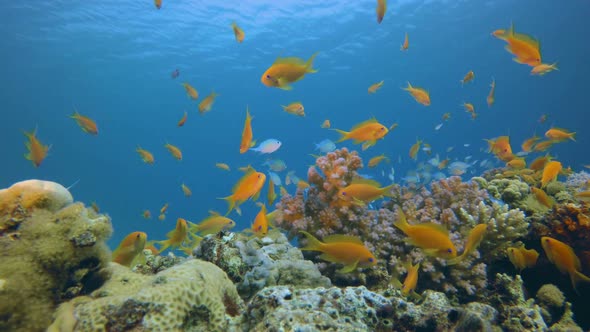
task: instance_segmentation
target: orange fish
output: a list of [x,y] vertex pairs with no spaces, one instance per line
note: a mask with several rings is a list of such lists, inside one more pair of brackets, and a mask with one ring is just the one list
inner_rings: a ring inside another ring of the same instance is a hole
[[112,255],[112,261],[124,266],[130,266],[135,258],[144,250],[146,243],[147,237],[146,233],[142,232],[133,232],[125,237],[114,251]]
[[[575,197],[582,201],[589,202],[590,200],[590,191],[582,191],[575,193]],[[578,214],[578,219],[580,219],[579,216]],[[581,225],[581,222],[580,223]]]
[[444,169],[448,164],[450,160],[451,159],[447,158],[443,160],[439,163],[439,164],[437,168],[440,170]]
[[198,107],[200,114],[203,114],[210,111],[215,100],[215,98],[219,96],[219,95],[214,92],[213,92],[205,98],[199,103]]
[[151,165],[153,164],[155,160],[153,154],[150,152],[144,149],[142,149],[139,145],[136,149],[136,151],[140,156],[143,162],[148,164]]
[[409,264],[406,265],[407,274],[401,288],[402,295],[406,296],[414,294],[415,296],[415,291],[418,279],[418,274],[420,266],[420,262],[415,265]]
[[390,193],[393,184],[386,187],[380,187],[380,185],[377,181],[366,179],[357,178],[357,179],[352,180],[351,184],[343,188],[338,191],[338,198],[346,202],[359,203],[359,204],[368,203],[372,201],[386,196],[389,197],[393,194]]
[[312,65],[317,53],[314,53],[307,62],[299,58],[294,57],[286,58],[279,58],[265,71],[261,77],[261,82],[268,87],[274,87],[286,90],[291,90],[292,88],[290,84],[300,80],[308,73],[314,73],[318,71],[312,67]]
[[517,169],[521,169],[526,167],[526,163],[524,158],[514,158],[506,163],[506,166],[510,168]]
[[527,153],[532,151],[532,149],[536,142],[540,140],[541,139],[539,136],[535,135],[534,136],[524,141],[521,146],[522,151]]
[[181,150],[177,147],[168,143],[166,145],[165,143],[165,148],[168,149],[168,150],[174,158],[180,161],[182,160],[182,154]]
[[247,107],[247,113],[242,134],[240,146],[240,153],[242,154],[246,152],[253,146],[254,146],[255,142],[253,142],[253,133],[251,124],[252,118],[249,113],[249,109]]
[[412,86],[409,81],[408,83],[407,81],[408,86],[405,88],[401,88],[406,91],[419,103],[425,106],[429,106],[431,103],[429,93],[425,89],[417,87],[412,87]]
[[151,212],[148,210],[144,210],[142,213],[143,218],[147,219],[151,219]]
[[466,111],[467,112],[474,113],[475,111],[474,105],[470,103],[465,103],[465,101],[462,105]]
[[378,261],[359,238],[347,235],[332,235],[324,237],[324,242],[320,241],[312,235],[303,231],[299,231],[307,238],[307,245],[300,250],[305,251],[317,251],[322,252],[321,258],[327,261],[345,265],[342,269],[338,270],[339,273],[348,273],[353,271],[358,267],[365,268],[375,266]]
[[504,36],[507,43],[506,50],[516,56],[513,60],[518,63],[525,64],[534,67],[541,64],[540,44],[537,40],[525,34],[514,32],[514,26],[512,25],[509,31]]
[[383,161],[387,161],[389,160],[383,153],[382,155],[376,156],[370,159],[368,163],[368,167],[372,168],[377,166],[377,165]]
[[182,83],[189,97],[194,100],[198,99],[198,94],[197,90],[187,83]]
[[161,9],[162,4],[162,0],[154,0],[155,7],[158,9]]
[[539,189],[535,187],[531,187],[531,190],[536,200],[543,205],[548,208],[552,208],[554,201],[541,189]]
[[243,30],[234,22],[232,22],[232,27],[236,40],[238,43],[242,43],[245,37],[245,34]]
[[377,13],[377,22],[380,24],[382,21],[384,17],[386,10],[387,5],[386,0],[377,0],[376,15]]
[[187,221],[182,218],[178,218],[175,229],[167,233],[167,239],[162,241],[155,242],[161,245],[160,252],[165,251],[168,247],[176,248],[180,247],[184,241],[188,241],[188,234],[189,234]]
[[575,254],[572,248],[565,243],[549,237],[541,237],[541,244],[549,260],[559,269],[561,273],[569,273],[573,288],[577,291],[576,284],[581,281],[590,282],[590,278],[580,272],[581,268],[580,260]]
[[573,141],[575,141],[574,137],[576,133],[575,132],[571,132],[565,129],[557,128],[550,128],[545,134],[545,136],[551,140],[558,141],[563,141],[569,139]]
[[388,128],[381,124],[374,118],[368,120],[358,124],[353,127],[349,133],[345,131],[337,129],[333,129],[342,135],[340,139],[335,143],[338,143],[350,139],[352,139],[355,144],[360,144],[358,143],[364,142],[362,146],[362,150],[365,150],[370,147],[376,144],[377,140],[381,139],[389,132]]
[[384,81],[380,81],[380,82],[372,84],[368,89],[368,93],[371,94],[377,93],[376,92],[377,90],[381,88],[384,83]]
[[158,220],[163,221],[166,219],[166,215],[165,214],[161,214],[158,216]]
[[229,205],[226,215],[236,208],[238,214],[241,214],[241,210],[239,210],[239,205],[249,199],[257,200],[257,199],[266,180],[266,174],[258,172],[252,167],[247,167],[244,174],[234,187],[230,196],[219,198],[226,200]]
[[256,216],[254,221],[251,227],[252,232],[257,236],[262,237],[267,235],[268,234],[269,222],[267,216],[267,210],[265,205],[261,203],[261,207],[260,210]]
[[165,214],[166,213],[169,206],[169,203],[165,203],[160,210],[161,215],[162,214]]
[[498,39],[505,40],[506,30],[502,29],[497,29],[490,34]]
[[414,225],[409,225],[404,214],[400,207],[399,212],[399,219],[393,224],[408,236],[408,243],[420,247],[428,254],[443,258],[450,259],[454,258],[457,254],[455,246],[450,240],[448,231],[443,225],[432,223],[425,223]]
[[209,211],[210,216],[206,218],[196,225],[192,224],[190,228],[191,232],[200,233],[201,236],[205,236],[211,234],[216,234],[222,231],[227,231],[231,229],[236,225],[235,221],[225,217],[214,211]]
[[400,50],[404,51],[408,50],[409,46],[409,43],[408,34],[406,31],[405,36],[405,38],[403,43],[400,48]]
[[508,162],[514,158],[514,157],[510,143],[510,140],[509,136],[501,136],[495,139],[485,140],[488,142],[489,148],[488,152],[493,153],[499,159],[504,162]]
[[470,255],[474,250],[476,250],[479,245],[483,239],[487,230],[487,224],[478,224],[471,230],[467,238],[464,248],[463,253],[455,258],[449,260],[448,265],[452,265],[457,263],[461,261],[466,257]]
[[548,141],[542,141],[534,145],[533,150],[533,151],[538,152],[546,151],[548,149],[554,144],[558,141],[550,140],[546,140]]
[[537,75],[541,76],[549,72],[554,70],[558,70],[556,62],[552,64],[540,64],[534,67],[531,71],[531,75]]
[[442,118],[443,121],[447,121],[449,118],[450,120],[451,114],[449,113],[444,113],[442,117]]
[[99,213],[100,211],[100,209],[96,202],[92,202],[91,205],[92,210],[96,213]]
[[183,116],[180,121],[179,121],[177,125],[179,126],[177,127],[182,127],[185,123],[187,119],[188,113],[185,111]]
[[411,146],[411,147],[409,151],[409,155],[411,159],[416,160],[417,158],[417,153],[419,152],[421,144],[422,144],[422,140],[417,140],[417,142]]
[[215,166],[220,169],[228,171],[230,171],[230,169],[229,165],[228,165],[224,163],[216,163]]
[[490,90],[488,95],[486,99],[487,104],[490,109],[493,104],[494,104],[495,100],[495,85],[496,87],[495,79],[493,79],[490,85]]
[[543,170],[541,184],[541,188],[543,188],[549,183],[556,180],[559,173],[562,169],[562,165],[560,162],[556,161],[550,161],[545,164],[545,165]]
[[507,254],[509,259],[514,266],[521,272],[524,268],[530,268],[535,266],[538,258],[539,254],[536,250],[532,249],[527,249],[523,246],[518,247],[511,247],[507,248]]
[[461,85],[463,85],[467,83],[472,81],[474,78],[474,73],[471,69],[464,77],[462,80],[459,81],[463,84]]
[[188,186],[186,186],[183,182],[181,185],[181,188],[185,196],[188,197],[192,196],[192,192]]
[[529,168],[534,171],[538,171],[542,170],[545,166],[546,163],[552,159],[552,157],[551,156],[547,154],[548,155],[538,157],[530,164]]
[[305,116],[304,107],[301,102],[294,102],[286,106],[282,105],[281,106],[285,112],[299,116]]
[[321,126],[321,128],[330,128],[331,126],[330,120],[328,119],[324,120],[324,121]]
[[43,145],[37,138],[36,135],[37,129],[30,133],[24,131],[24,135],[28,138],[28,142],[25,142],[25,145],[29,152],[25,156],[26,159],[31,161],[35,167],[39,167],[45,158],[47,157],[50,146]]
[[85,132],[90,134],[93,135],[97,135],[98,133],[98,128],[95,122],[95,121],[88,117],[82,115],[76,111],[75,112],[70,118],[75,119],[80,128]]

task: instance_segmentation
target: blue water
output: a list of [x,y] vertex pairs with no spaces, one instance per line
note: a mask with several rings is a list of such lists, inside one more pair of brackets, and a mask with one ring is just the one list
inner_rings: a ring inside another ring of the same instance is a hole
[[[333,128],[346,129],[373,116],[386,125],[398,122],[400,126],[361,156],[366,159],[384,152],[394,163],[363,172],[386,184],[380,170],[395,167],[397,180],[418,164],[408,158],[408,150],[418,137],[431,144],[434,154],[460,161],[471,155],[473,160],[494,159],[481,150],[487,146],[483,139],[510,134],[515,152],[522,141],[536,133],[541,135],[552,125],[577,131],[577,142],[557,144],[550,152],[565,164],[578,169],[589,162],[586,149],[589,143],[587,89],[590,72],[590,46],[588,42],[590,2],[584,0],[556,1],[521,0],[475,1],[391,1],[383,23],[376,24],[375,1],[164,1],[160,11],[150,1],[4,1],[0,3],[0,80],[0,121],[1,189],[19,180],[34,178],[56,181],[67,186],[80,180],[71,190],[77,201],[95,202],[112,217],[115,231],[110,243],[114,247],[129,231],[144,230],[151,239],[163,239],[179,216],[195,222],[207,216],[207,210],[227,211],[226,202],[215,198],[228,195],[241,174],[236,167],[251,164],[258,168],[267,158],[252,152],[242,155],[238,153],[246,106],[251,109],[255,139],[279,138],[284,144],[272,157],[283,159],[303,179],[315,144],[325,138],[338,139],[338,133],[319,128],[324,119],[330,118]],[[530,67],[513,62],[502,41],[489,36],[492,30],[508,27],[513,21],[517,30],[539,38],[544,62],[558,62],[559,70],[540,77],[530,76]],[[279,55],[306,58],[319,51],[314,65],[320,72],[308,75],[289,92],[266,87],[259,82],[262,74]],[[49,156],[37,170],[25,157],[23,130],[30,131],[37,127],[39,140],[52,146]],[[214,91],[220,94],[210,113],[200,116],[195,102],[187,98],[181,82],[190,82],[203,97]],[[74,107],[97,121],[100,131],[97,138],[83,133],[70,117]],[[422,107],[400,89],[407,81],[430,90],[432,106]],[[243,217],[232,214],[240,229],[248,227],[258,209],[252,202],[245,203]],[[306,110],[305,119],[286,114],[279,105],[302,100]],[[154,153],[156,161],[153,166],[142,163],[135,151],[138,144]],[[167,141],[182,148],[185,160],[176,162],[163,147]],[[489,110],[484,102],[493,76],[497,83],[495,105]],[[235,20],[247,34],[243,44],[236,43],[230,24]],[[473,122],[460,106],[463,101],[473,102],[480,116]],[[165,202],[171,203],[166,221],[158,221],[156,213]],[[471,69],[476,73],[475,81],[463,87],[458,81]],[[384,79],[384,87],[373,95],[367,95],[368,86]],[[406,31],[410,37],[409,52],[398,50]],[[453,116],[439,131],[433,130],[447,111]],[[193,197],[184,197],[179,185],[184,182],[193,190]],[[230,174],[214,167],[217,161],[233,166]],[[175,125],[185,110],[190,113],[185,127]],[[144,208],[152,211],[151,221],[140,217]],[[550,115],[545,125],[536,122],[543,113]],[[178,67],[181,76],[174,81],[169,74]],[[430,158],[421,152],[419,163]],[[355,147],[348,142],[337,146]]]

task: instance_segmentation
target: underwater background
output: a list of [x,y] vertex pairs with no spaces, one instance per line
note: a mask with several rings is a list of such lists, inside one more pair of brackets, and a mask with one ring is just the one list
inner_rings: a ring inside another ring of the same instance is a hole
[[[0,131],[1,189],[24,179],[50,180],[68,186],[77,201],[94,202],[112,218],[114,232],[108,243],[112,249],[131,231],[145,231],[150,239],[164,239],[179,217],[196,222],[208,216],[209,209],[225,213],[228,203],[217,198],[227,196],[242,174],[237,168],[250,165],[266,173],[268,159],[284,159],[288,170],[305,179],[308,167],[314,163],[315,145],[325,139],[338,140],[338,132],[319,127],[328,118],[332,127],[345,130],[372,117],[387,126],[397,123],[398,127],[365,152],[347,140],[336,146],[357,150],[364,160],[384,153],[392,162],[360,171],[385,185],[392,182],[388,175],[394,170],[394,182],[401,183],[435,155],[471,164],[463,176],[464,181],[503,164],[488,153],[486,139],[508,134],[516,146],[534,134],[541,136],[551,127],[561,127],[576,132],[576,141],[552,146],[551,155],[576,171],[590,163],[587,95],[590,49],[586,34],[590,29],[590,2],[581,0],[563,1],[458,1],[414,0],[390,1],[382,24],[375,24],[375,1],[165,1],[158,11],[151,1],[5,1],[0,4],[0,29],[4,32],[0,42],[1,112]],[[557,63],[559,69],[542,76],[530,75],[530,67],[514,62],[491,32],[512,25],[540,40],[544,63]],[[279,57],[299,57],[306,60],[317,51],[314,67],[319,71],[294,84],[292,92],[261,85],[260,76]],[[238,151],[247,106],[253,117],[254,138],[260,142],[268,138],[280,139],[282,147],[270,155]],[[47,159],[37,169],[25,157],[24,134],[37,128],[37,138],[51,146]],[[200,115],[195,101],[188,98],[182,84],[187,81],[198,90],[202,99],[213,91],[219,94],[210,112]],[[69,116],[76,110],[96,120],[100,131],[97,136],[86,135]],[[433,105],[424,108],[401,89],[408,83],[428,89]],[[248,228],[259,209],[255,204],[245,203],[241,217],[232,212],[236,230]],[[408,151],[418,138],[432,145],[432,156],[421,150],[416,161],[409,158]],[[286,113],[280,106],[299,100],[305,105],[305,118]],[[155,164],[145,165],[134,150],[139,146],[154,153]],[[496,101],[490,109],[485,103],[491,79],[496,81]],[[163,146],[168,142],[182,149],[183,161],[176,161]],[[246,33],[245,41],[237,44],[231,26],[235,20]],[[473,102],[479,116],[474,121],[462,107],[462,102]],[[376,94],[367,94],[368,86],[383,80],[385,84]],[[476,74],[473,82],[463,85],[459,82],[470,69]],[[406,32],[411,46],[405,53],[399,50]],[[169,202],[165,221],[158,220],[158,210]],[[191,188],[192,196],[186,198],[180,186],[183,182]],[[219,161],[232,166],[230,172],[214,167]],[[186,110],[189,116],[183,128],[176,125]],[[152,211],[152,219],[141,217],[145,209]],[[447,111],[452,115],[448,121],[440,120]],[[175,68],[180,72],[177,78],[170,77]],[[296,186],[286,186],[293,193]]]

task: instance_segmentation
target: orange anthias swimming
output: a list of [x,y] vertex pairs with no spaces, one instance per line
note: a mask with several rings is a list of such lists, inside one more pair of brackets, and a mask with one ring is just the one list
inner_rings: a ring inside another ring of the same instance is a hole
[[42,144],[36,137],[36,133],[37,129],[30,133],[24,131],[24,133],[28,140],[25,144],[29,152],[28,154],[25,154],[25,158],[31,161],[35,167],[39,167],[43,161],[47,156],[50,147]]
[[189,97],[194,100],[198,99],[198,95],[199,97],[197,90],[189,84],[187,83],[182,83]]
[[514,26],[512,25],[509,30],[504,33],[500,38],[507,41],[506,50],[516,56],[513,60],[519,63],[535,67],[542,64],[541,60],[540,47],[538,40],[535,39],[528,35],[520,33],[516,33],[514,30]]
[[300,249],[303,251],[317,251],[322,252],[321,259],[335,263],[339,263],[345,266],[337,272],[344,273],[348,273],[353,271],[358,267],[371,267],[377,264],[376,259],[359,238],[346,235],[332,235],[323,238],[324,242],[320,241],[312,235],[304,231],[300,231],[306,238],[308,242],[306,246]]
[[376,91],[382,87],[384,83],[384,81],[380,81],[380,82],[372,84],[368,89],[368,93],[376,93]]
[[113,259],[113,262],[126,266],[130,266],[134,259],[144,250],[146,243],[147,237],[146,233],[142,232],[133,232],[124,238],[112,255]]
[[224,230],[229,230],[235,227],[235,222],[231,219],[220,215],[214,211],[210,211],[210,216],[206,218],[196,225],[192,224],[190,228],[191,232],[200,233],[201,236],[205,236],[211,234],[216,234]]
[[408,236],[408,242],[423,249],[427,254],[443,258],[450,259],[455,258],[457,254],[456,248],[450,239],[448,230],[439,224],[431,223],[426,223],[414,225],[409,225],[404,214],[400,207],[399,212],[399,219],[393,224]]
[[213,92],[205,98],[199,103],[198,107],[200,114],[203,114],[210,111],[212,107],[215,100],[215,98],[219,96],[219,94]]
[[560,162],[556,161],[550,161],[545,164],[543,170],[541,182],[541,188],[543,188],[549,183],[556,180],[559,174],[562,169],[562,165]]
[[188,240],[188,224],[186,220],[182,218],[178,218],[175,229],[167,233],[167,240],[160,241],[156,242],[161,245],[160,252],[162,252],[170,247],[176,248],[182,245],[182,243]]
[[376,15],[377,13],[377,22],[380,24],[382,21],[384,17],[387,7],[387,5],[386,0],[377,0]]
[[486,139],[487,143],[488,141],[489,148],[488,152],[493,153],[499,159],[504,162],[508,162],[514,158],[514,154],[512,153],[512,149],[510,144],[510,140],[509,136],[501,136],[495,139]]
[[494,104],[495,100],[495,85],[496,87],[495,79],[493,79],[490,85],[490,90],[487,97],[486,96],[486,101],[489,108]]
[[247,108],[246,120],[245,118],[244,127],[242,133],[241,141],[240,146],[240,153],[242,154],[246,152],[254,145],[253,140],[253,133],[251,124],[252,118],[250,114],[248,109]]
[[240,214],[239,205],[249,199],[257,200],[257,199],[266,180],[266,176],[264,173],[258,172],[252,167],[248,167],[241,179],[237,182],[232,191],[232,195],[222,198],[228,202],[229,206],[226,215],[236,208],[238,214]]
[[174,158],[180,161],[182,160],[182,154],[181,150],[177,147],[168,143],[164,145],[166,146],[165,147],[170,153]]
[[245,37],[245,34],[243,30],[234,22],[233,21],[231,25],[236,39],[236,40],[238,43],[242,43]]
[[98,128],[94,120],[93,120],[88,117],[82,115],[76,111],[75,112],[70,118],[74,119],[83,131],[92,135],[97,135],[98,133]]
[[356,203],[357,202],[361,204],[367,203],[386,196],[391,196],[390,190],[394,185],[383,187],[376,181],[367,179],[354,179],[351,184],[339,190],[338,194],[338,198],[346,202]]
[[451,265],[455,264],[461,261],[475,251],[483,239],[487,230],[487,224],[478,224],[471,230],[467,238],[462,254],[453,259],[449,260],[448,264]]
[[362,150],[365,150],[370,147],[376,144],[377,140],[382,139],[389,131],[387,127],[381,124],[374,118],[358,124],[353,127],[349,133],[345,131],[337,129],[333,129],[342,135],[340,139],[336,143],[344,141],[350,139],[356,144],[363,142]]
[[140,157],[143,161],[144,162],[150,165],[152,165],[153,164],[155,160],[153,154],[146,150],[138,146],[136,150],[136,151],[140,156]]
[[283,58],[279,58],[265,71],[261,77],[261,82],[268,87],[274,87],[286,90],[291,90],[292,88],[289,84],[300,80],[308,73],[314,73],[318,71],[312,67],[314,59],[318,53],[314,53],[307,62],[297,57]]
[[590,282],[590,278],[580,272],[581,268],[580,260],[576,255],[571,247],[564,243],[555,239],[548,237],[541,237],[541,244],[549,260],[558,268],[561,273],[569,273],[573,288],[577,291],[576,286],[579,281]]
[[406,31],[405,36],[405,38],[403,44],[401,45],[400,50],[404,51],[408,50],[409,46],[409,41],[408,34]]
[[254,221],[252,224],[251,229],[253,233],[257,236],[262,237],[268,235],[269,223],[267,216],[267,210],[265,205],[261,203],[261,207],[260,210],[256,216]]
[[419,103],[425,106],[429,106],[431,103],[430,99],[429,92],[422,88],[417,87],[413,87],[410,83],[411,82],[407,82],[408,86],[405,88],[401,88],[406,91]]

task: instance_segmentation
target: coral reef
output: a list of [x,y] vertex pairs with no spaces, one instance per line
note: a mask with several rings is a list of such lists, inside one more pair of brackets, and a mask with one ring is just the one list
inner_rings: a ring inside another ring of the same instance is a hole
[[141,275],[117,264],[111,264],[108,268],[111,278],[99,289],[92,293],[90,297],[80,297],[73,300],[74,312],[77,322],[74,331],[124,331],[128,330],[155,331],[223,331],[233,326],[234,331],[240,322],[240,313],[244,311],[244,305],[234,286],[223,271],[211,263],[192,259],[151,276]]
[[212,262],[222,268],[237,285],[238,290],[243,297],[248,298],[263,287],[278,285],[290,285],[294,287],[327,287],[331,285],[330,280],[320,274],[316,266],[310,261],[304,260],[301,251],[291,245],[283,234],[277,231],[270,231],[267,236],[262,238],[254,237],[249,237],[243,234],[233,233],[225,237],[209,236],[204,239],[194,251],[195,257]]
[[110,259],[110,252],[104,242],[110,235],[112,231],[110,220],[107,216],[99,215],[81,203],[72,204],[73,199],[67,189],[56,183],[36,180],[31,180],[18,183],[9,188],[0,191],[0,280],[4,280],[0,294],[0,331],[37,331],[47,328],[52,320],[50,314],[60,302],[78,295],[89,293],[101,285],[104,277],[99,271]]
[[152,275],[165,270],[175,265],[179,264],[185,260],[184,258],[175,256],[173,252],[169,252],[167,256],[154,255],[152,251],[148,249],[145,249],[142,254],[144,257],[140,258],[139,264],[135,265],[132,270],[139,273],[148,275]]
[[[487,281],[485,265],[505,257],[504,250],[518,239],[526,235],[528,226],[521,211],[490,199],[487,191],[479,186],[477,181],[463,182],[459,176],[432,182],[429,190],[394,186],[391,193],[392,199],[379,210],[371,209],[367,206],[347,206],[340,204],[335,195],[339,187],[346,185],[357,175],[356,170],[363,164],[355,153],[342,149],[318,158],[315,166],[308,171],[308,180],[312,186],[308,191],[298,191],[296,195],[283,197],[277,207],[283,214],[277,218],[277,225],[289,232],[290,236],[295,236],[301,229],[321,238],[333,234],[346,234],[359,236],[378,259],[378,267],[348,274],[336,274],[334,265],[319,260],[318,265],[323,274],[329,276],[336,285],[369,285],[373,288],[384,288],[392,277],[405,273],[404,262],[421,263],[418,289],[430,289],[459,294],[475,296],[477,290],[485,288]],[[482,223],[488,224],[488,228],[481,246],[459,264],[449,267],[444,260],[426,255],[419,249],[407,244],[404,235],[392,225],[398,216],[398,206],[402,207],[411,223],[435,222],[449,229],[451,239],[461,253],[466,238],[473,227]],[[307,257],[318,257],[313,253],[306,253]]]

